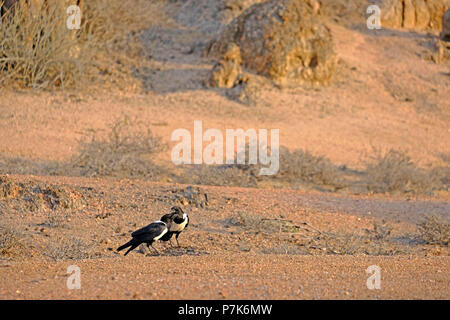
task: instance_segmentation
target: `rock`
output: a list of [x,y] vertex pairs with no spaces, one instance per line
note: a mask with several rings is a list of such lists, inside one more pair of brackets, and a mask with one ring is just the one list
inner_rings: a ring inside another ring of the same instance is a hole
[[240,76],[242,72],[242,59],[240,53],[240,49],[235,43],[230,43],[227,50],[222,58],[212,69],[208,85],[212,87],[227,88],[232,88]]
[[107,245],[111,243],[111,240],[107,238],[103,239],[100,241],[100,244],[105,245]]
[[227,97],[240,103],[251,106],[255,106],[256,104],[261,102],[260,96],[261,94],[261,90],[265,87],[269,87],[267,79],[260,76],[252,75],[254,74],[243,73],[238,79],[233,87],[226,93]]
[[440,35],[441,39],[445,41],[450,41],[450,10],[449,8],[443,16],[442,21],[442,31]]
[[[288,0],[272,1],[254,5],[245,11],[228,25],[215,42],[207,48],[207,55],[224,61],[232,48],[238,47],[243,67],[257,74],[268,77],[281,86],[295,86],[305,84],[328,84],[335,70],[336,60],[330,31],[318,18],[316,14],[317,9],[316,0],[302,1]],[[231,69],[237,71],[238,69],[227,66],[227,71]]]
[[438,64],[443,64],[447,62],[450,58],[450,42],[444,41],[437,39],[434,44],[434,47],[430,56],[429,59]]
[[450,0],[382,0],[381,9],[381,21],[382,27],[389,28],[403,28],[417,30],[440,30],[442,26],[442,18],[445,12],[450,6]]
[[159,202],[160,201],[179,204],[184,206],[188,206],[200,208],[204,208],[210,205],[208,195],[202,191],[199,187],[188,186],[184,189],[173,189],[169,190],[164,196],[158,197]]
[[199,31],[206,34],[216,34],[222,31],[224,27],[251,5],[265,1],[266,0],[187,0],[179,9],[175,17],[176,22],[189,27],[193,27]]

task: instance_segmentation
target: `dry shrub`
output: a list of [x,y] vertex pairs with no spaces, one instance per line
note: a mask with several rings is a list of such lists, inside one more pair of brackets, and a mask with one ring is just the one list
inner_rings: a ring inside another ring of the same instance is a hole
[[254,170],[254,166],[246,165],[191,165],[193,166],[186,167],[177,179],[179,183],[204,185],[227,186],[256,187],[257,185],[256,171]]
[[94,83],[119,85],[122,89],[129,89],[138,83],[131,80],[132,67],[142,62],[142,50],[138,32],[151,24],[149,13],[151,2],[143,0],[94,0],[83,2],[81,26],[79,30],[68,30],[66,23],[69,16],[65,11],[72,1],[45,1],[39,9],[32,12],[23,0],[18,2],[14,10],[4,15],[0,29],[0,84],[7,84],[22,87],[29,87],[45,89],[82,87]]
[[382,255],[394,255],[406,253],[408,252],[408,248],[399,246],[388,241],[372,239],[372,238],[366,236],[354,234],[327,234],[326,236],[320,239],[320,241],[327,254],[350,255],[362,254],[375,256]]
[[255,232],[276,233],[296,233],[300,231],[300,227],[295,225],[292,221],[284,219],[272,218],[263,218],[256,215],[250,215],[244,212],[239,211],[237,215],[230,220],[231,224],[240,226],[246,228],[250,229]]
[[92,246],[88,244],[82,240],[74,237],[68,238],[70,239],[65,238],[56,240],[49,244],[46,251],[43,253],[54,260],[73,260],[88,259],[92,257]]
[[257,187],[259,182],[266,182],[270,184],[278,182],[284,183],[291,187],[295,188],[301,185],[309,187],[313,187],[335,191],[345,187],[345,184],[341,173],[338,167],[331,163],[328,159],[311,155],[308,151],[296,150],[291,152],[285,147],[280,147],[280,154],[279,158],[280,168],[277,174],[266,176],[258,175],[262,166],[258,164],[254,165],[248,164],[249,154],[249,145],[247,144],[245,150],[245,164],[219,165],[195,165],[183,168],[183,172],[177,180],[181,183],[227,186],[252,187]]
[[0,258],[14,258],[25,255],[25,246],[23,243],[23,236],[18,232],[14,229],[7,226],[0,226]]
[[370,191],[383,193],[387,192],[392,193],[401,193],[428,194],[434,191],[443,189],[445,187],[440,176],[440,171],[432,170],[424,170],[419,168],[411,161],[410,157],[400,152],[391,149],[384,155],[379,157],[373,162],[368,164],[367,169],[367,187]]
[[75,39],[71,37],[63,19],[57,19],[62,16],[63,8],[61,1],[52,6],[45,5],[41,14],[33,15],[24,1],[16,3],[15,9],[4,15],[0,29],[0,62],[1,82],[11,83],[23,87],[44,88],[71,85],[83,74],[82,66],[69,53],[72,47],[76,45]]
[[350,233],[352,234],[335,233],[331,232],[321,233],[318,237],[313,240],[314,244],[325,249],[326,254],[351,255],[359,254],[372,255],[389,255],[406,254],[412,249],[407,246],[395,242],[391,235],[393,228],[384,221],[381,223],[374,222],[373,229],[366,229],[364,234]]
[[160,137],[154,136],[150,129],[146,128],[144,124],[136,120],[131,119],[126,116],[117,120],[111,125],[110,130],[106,138],[100,139],[94,135],[89,141],[82,144],[82,148],[80,154],[70,161],[66,166],[64,171],[76,176],[109,176],[129,178],[143,178],[156,179],[165,172],[162,168],[153,163],[152,158],[154,155],[166,149],[167,145],[163,143]]
[[450,241],[450,224],[441,217],[439,216],[431,215],[426,217],[422,222],[418,224],[419,231],[422,238],[426,244],[434,244],[448,246]]
[[289,183],[290,186],[307,185],[315,187],[326,188],[335,191],[344,188],[345,184],[340,171],[338,167],[329,160],[320,156],[315,156],[304,150],[295,150],[291,153],[287,148],[281,147],[280,150],[280,167],[279,172],[273,177],[277,180]]

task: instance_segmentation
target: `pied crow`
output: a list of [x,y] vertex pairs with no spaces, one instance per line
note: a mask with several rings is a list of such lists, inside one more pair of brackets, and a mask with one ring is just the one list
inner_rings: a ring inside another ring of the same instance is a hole
[[139,246],[139,245],[143,243],[147,244],[147,247],[150,248],[150,245],[159,255],[159,253],[152,245],[153,242],[158,240],[166,234],[168,233],[168,228],[166,223],[162,221],[155,221],[147,226],[135,231],[131,234],[132,238],[130,241],[123,245],[118,248],[117,251],[120,251],[128,247],[130,247],[125,254],[125,256],[132,250]]
[[189,218],[187,214],[183,212],[183,210],[177,206],[173,206],[169,214],[166,214],[161,217],[161,221],[165,222],[168,228],[168,232],[163,235],[160,239],[162,241],[169,241],[171,245],[171,239],[174,233],[178,247],[180,247],[178,240],[180,233],[188,226],[189,222]]

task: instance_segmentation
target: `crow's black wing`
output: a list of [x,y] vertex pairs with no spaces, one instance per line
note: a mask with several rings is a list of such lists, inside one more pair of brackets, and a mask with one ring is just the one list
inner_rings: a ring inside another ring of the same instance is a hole
[[162,241],[168,241],[172,238],[173,234],[173,232],[169,231],[163,235],[159,240]]
[[132,237],[141,240],[151,240],[161,234],[166,227],[166,225],[162,223],[152,223],[147,226],[135,231],[131,234]]

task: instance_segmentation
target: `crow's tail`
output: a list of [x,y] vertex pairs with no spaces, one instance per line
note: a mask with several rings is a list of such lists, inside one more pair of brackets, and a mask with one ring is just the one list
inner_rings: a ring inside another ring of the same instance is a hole
[[131,251],[140,245],[140,243],[133,243],[131,246],[124,255],[125,256]]
[[124,249],[133,245],[134,243],[134,239],[131,240],[125,244],[121,246],[118,249],[117,247],[117,251],[120,251]]

